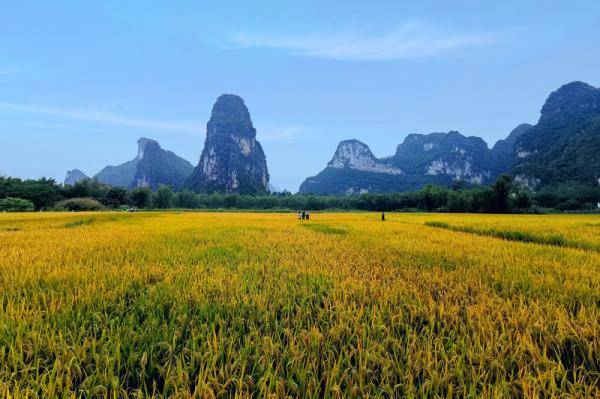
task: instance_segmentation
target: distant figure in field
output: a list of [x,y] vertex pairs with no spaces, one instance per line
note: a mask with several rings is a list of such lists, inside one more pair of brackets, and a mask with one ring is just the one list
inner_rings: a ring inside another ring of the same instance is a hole
[[310,218],[310,213],[308,212],[306,212],[306,220],[309,220]]
[[298,212],[298,220],[302,220],[302,212]]
[[385,214],[382,210],[381,215],[381,220],[384,221],[385,221]]

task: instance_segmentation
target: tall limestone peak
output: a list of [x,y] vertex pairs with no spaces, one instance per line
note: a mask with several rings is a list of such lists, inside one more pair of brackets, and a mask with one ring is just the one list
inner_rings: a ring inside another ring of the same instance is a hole
[[249,112],[242,98],[236,95],[224,94],[219,97],[213,107],[211,117],[207,124],[207,132],[204,146],[199,163],[185,183],[185,187],[197,192],[213,193],[211,192],[250,194],[268,193],[269,176],[264,153],[260,144],[256,139],[256,131],[252,123]]
[[252,139],[256,137],[256,131],[253,127],[249,112],[242,98],[236,95],[230,94],[222,94],[217,100],[213,107],[210,120],[207,125],[207,136],[234,134],[238,136],[243,136]]
[[84,180],[88,178],[88,176],[80,170],[78,169],[75,169],[67,171],[64,183],[66,185],[74,186],[77,182]]

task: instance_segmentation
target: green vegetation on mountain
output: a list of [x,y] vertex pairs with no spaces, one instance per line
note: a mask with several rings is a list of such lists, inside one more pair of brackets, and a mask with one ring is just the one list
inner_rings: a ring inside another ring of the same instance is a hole
[[517,161],[512,169],[513,174],[533,187],[571,183],[575,183],[592,186],[600,184],[600,90],[581,82],[574,82],[563,86],[551,94],[543,106],[539,123],[522,134],[516,142]]
[[[316,176],[307,178],[299,189],[303,193],[328,194],[352,194],[370,192],[392,192],[418,189],[428,184],[450,186],[460,180],[472,185],[490,184],[502,173],[510,173],[518,184],[546,194],[549,187],[556,193],[555,198],[564,197],[563,193],[571,191],[567,186],[578,187],[581,194],[576,197],[584,197],[600,184],[600,104],[600,90],[581,82],[572,82],[561,87],[549,96],[542,108],[540,119],[536,125],[520,124],[503,140],[499,140],[490,150],[484,141],[477,137],[465,137],[457,132],[410,135],[398,147],[395,155],[379,159],[373,156],[366,144],[353,140],[348,140],[341,142],[334,156],[325,169]],[[562,206],[569,207],[566,200],[557,200]],[[573,199],[572,203],[581,203],[580,199]]]
[[192,164],[170,151],[163,150],[156,141],[149,141],[145,148],[143,156],[138,162],[136,168],[133,180],[129,187],[147,187],[153,190],[157,190],[162,185],[168,185],[178,190],[182,187],[185,180],[191,173],[193,169]]
[[130,187],[135,175],[137,164],[139,160],[137,158],[116,166],[107,166],[95,175],[94,178],[101,182],[117,187]]
[[300,187],[300,193],[329,194],[349,194],[405,191],[416,190],[429,184],[450,186],[457,181],[462,181],[469,185],[488,184],[494,181],[504,169],[500,165],[495,155],[480,137],[466,137],[455,131],[446,133],[432,133],[427,135],[411,134],[397,148],[396,152],[393,156],[379,159],[373,156],[367,145],[356,140],[347,140],[340,143],[332,159],[324,170],[317,175],[306,179]]

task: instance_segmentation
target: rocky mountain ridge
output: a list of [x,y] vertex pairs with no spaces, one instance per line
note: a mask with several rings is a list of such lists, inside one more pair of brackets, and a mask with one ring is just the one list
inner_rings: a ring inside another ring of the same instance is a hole
[[[397,147],[394,155],[378,158],[372,153],[368,145],[358,140],[345,140],[339,143],[332,158],[320,173],[305,180],[300,188],[300,193],[331,194],[348,194],[415,190],[429,184],[450,186],[459,182],[468,185],[490,184],[502,173],[510,173],[519,184],[535,189],[547,185],[566,184],[600,185],[600,90],[582,82],[573,82],[562,86],[550,94],[541,109],[539,121],[534,125],[521,124],[491,148],[479,137],[467,137],[455,131],[444,133],[410,134]],[[239,96],[226,94],[219,97],[213,107],[200,160],[196,168],[170,151],[163,150],[156,141],[142,138],[138,141],[138,152],[135,158],[118,166],[107,166],[94,176],[100,181],[115,186],[156,188],[161,184],[171,185],[176,189],[186,188],[201,193],[221,193],[264,194],[269,192],[269,175],[264,152],[256,137],[256,132],[244,101]],[[64,184],[73,184],[86,177],[80,170],[68,171]]]
[[328,163],[327,167],[339,169],[349,168],[366,172],[381,173],[396,175],[402,174],[402,170],[395,168],[387,159],[379,159],[375,157],[368,146],[358,140],[353,139],[340,142],[332,160]]
[[394,155],[382,158],[375,157],[367,145],[357,140],[345,140],[340,143],[332,159],[324,170],[314,177],[306,179],[299,189],[303,193],[328,194],[347,194],[415,190],[426,184],[435,184],[448,185],[455,181],[459,180],[474,184],[489,184],[500,172],[495,156],[484,141],[477,137],[466,137],[455,131],[446,133],[411,134],[398,146]]
[[330,194],[345,194],[415,190],[427,184],[450,185],[459,180],[472,185],[489,184],[502,173],[511,173],[518,183],[533,188],[542,185],[575,182],[582,184],[600,184],[600,106],[600,90],[581,82],[572,82],[551,93],[542,108],[540,119],[536,125],[520,124],[503,140],[499,140],[491,149],[480,137],[466,137],[457,132],[423,134],[411,134],[398,146],[394,155],[383,158],[375,157],[367,145],[357,140],[345,140],[340,143],[333,157],[324,170],[315,176],[307,178],[300,187],[301,193]]

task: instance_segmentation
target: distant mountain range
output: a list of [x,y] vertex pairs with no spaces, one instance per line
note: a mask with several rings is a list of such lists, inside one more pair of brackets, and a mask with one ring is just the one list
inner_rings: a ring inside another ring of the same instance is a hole
[[[259,194],[267,193],[269,189],[269,176],[265,158],[261,145],[256,139],[256,131],[252,124],[249,113],[241,97],[235,95],[227,94],[219,97],[214,105],[211,118],[207,125],[207,132],[205,145],[201,155],[199,164],[195,167],[186,160],[169,151],[165,150],[154,140],[143,138],[138,139],[138,151],[135,158],[117,166],[107,166],[92,177],[99,181],[115,187],[134,188],[148,188],[155,190],[161,185],[168,185],[177,190],[184,188],[203,193],[219,192],[224,193]],[[65,185],[73,185],[88,177],[78,169],[67,171]]]
[[589,185],[600,184],[600,90],[581,82],[574,82],[563,86],[549,96],[541,111],[541,117],[536,125],[521,124],[504,139],[499,141],[490,149],[480,137],[466,137],[457,132],[422,134],[411,134],[398,146],[394,155],[384,158],[375,157],[367,145],[357,140],[341,141],[333,157],[324,170],[317,175],[306,179],[300,187],[300,193],[329,194],[350,194],[372,192],[386,192],[416,190],[428,184],[450,185],[459,180],[474,185],[491,183],[502,173],[509,173],[521,184],[531,188],[560,183],[575,183]]
[[486,184],[492,182],[501,171],[494,155],[480,137],[466,137],[457,132],[452,131],[447,133],[432,133],[427,135],[411,134],[398,146],[394,155],[384,158],[376,158],[367,145],[357,140],[347,140],[340,143],[332,159],[324,170],[314,177],[306,179],[300,187],[300,192],[324,194],[351,194],[373,192],[413,191],[427,184],[449,185],[454,181],[459,180],[474,184]]
[[[572,82],[551,93],[542,108],[539,120],[535,125],[521,124],[491,148],[480,137],[466,137],[457,132],[408,135],[390,157],[376,158],[367,145],[357,140],[345,140],[340,142],[331,160],[320,173],[305,180],[300,187],[300,193],[329,194],[354,194],[372,192],[394,192],[416,190],[428,184],[449,186],[461,182],[468,185],[490,184],[502,173],[510,173],[518,183],[533,189],[554,184],[581,184],[590,186],[600,184],[600,90],[582,82]],[[270,191],[269,176],[264,152],[259,142],[247,108],[242,98],[230,93],[219,97],[213,107],[211,117],[207,124],[207,134],[198,165],[194,168],[189,162],[170,151],[165,150],[154,140],[144,138],[138,139],[138,152],[135,158],[117,166],[107,166],[94,176],[99,182],[126,188],[147,187],[155,190],[160,185],[169,185],[177,189],[184,188],[203,193],[225,193],[262,194]],[[73,184],[88,177],[77,168],[66,173],[65,184]]]

